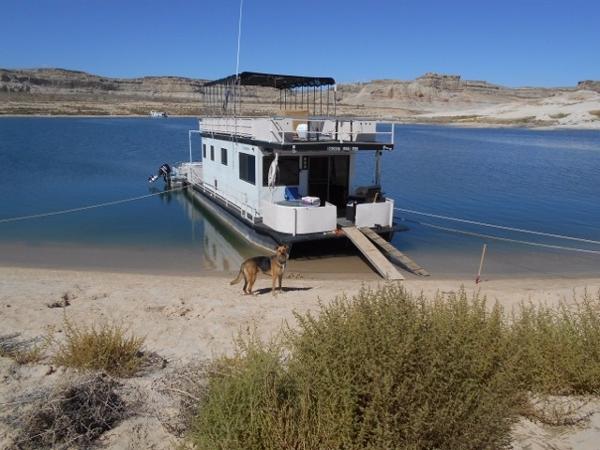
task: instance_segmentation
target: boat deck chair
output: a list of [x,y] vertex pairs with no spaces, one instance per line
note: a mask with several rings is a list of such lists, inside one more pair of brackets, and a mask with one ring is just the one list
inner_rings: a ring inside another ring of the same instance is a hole
[[284,197],[286,201],[288,201],[301,200],[301,196],[299,192],[297,187],[287,187],[285,188]]

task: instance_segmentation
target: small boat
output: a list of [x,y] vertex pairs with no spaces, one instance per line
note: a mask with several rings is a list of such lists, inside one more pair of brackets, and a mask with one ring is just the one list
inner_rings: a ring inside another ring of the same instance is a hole
[[[192,198],[210,210],[232,229],[256,245],[270,249],[277,243],[295,243],[344,238],[343,227],[369,228],[389,240],[397,228],[393,222],[394,200],[385,195],[381,185],[381,157],[394,148],[394,125],[353,118],[336,117],[335,82],[333,78],[244,72],[207,83],[203,86],[204,99],[215,113],[200,119],[198,130],[190,130],[189,160],[175,167],[176,174],[183,179]],[[242,116],[241,111],[243,88],[272,88],[278,94],[281,116]],[[359,154],[370,153],[374,158],[374,184],[358,186],[355,171]],[[194,155],[191,136],[194,132],[202,137],[201,155]]]
[[162,111],[156,111],[152,110],[151,112],[150,110],[150,116],[154,118],[167,118],[168,116],[166,112]]

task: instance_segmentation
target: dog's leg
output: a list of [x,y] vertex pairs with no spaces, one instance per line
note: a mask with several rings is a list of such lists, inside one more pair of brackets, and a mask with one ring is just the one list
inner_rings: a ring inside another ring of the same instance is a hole
[[247,293],[251,295],[252,294],[253,286],[256,280],[257,275],[256,273],[252,273],[250,274],[249,275],[249,286],[248,291]]
[[275,272],[273,269],[272,274],[272,295],[275,295],[276,293],[275,288],[276,290],[276,281],[277,277]]
[[279,292],[282,292],[282,283],[283,273],[282,273],[278,276]]

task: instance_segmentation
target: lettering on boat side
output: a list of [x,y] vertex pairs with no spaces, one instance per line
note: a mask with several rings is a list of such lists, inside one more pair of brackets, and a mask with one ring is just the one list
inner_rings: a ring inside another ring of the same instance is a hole
[[327,150],[330,151],[358,151],[359,149],[358,147],[354,146],[327,146]]

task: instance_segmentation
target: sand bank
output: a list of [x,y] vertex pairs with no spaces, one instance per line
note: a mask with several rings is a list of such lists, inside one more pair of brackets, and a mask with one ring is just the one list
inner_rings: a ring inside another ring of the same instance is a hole
[[[275,335],[286,323],[294,326],[294,312],[317,311],[320,302],[326,302],[341,294],[353,295],[362,287],[376,287],[384,282],[368,272],[345,277],[293,272],[284,280],[285,292],[274,297],[270,292],[270,280],[266,277],[258,278],[256,296],[241,296],[241,285],[229,286],[234,273],[222,273],[209,276],[186,276],[58,270],[0,267],[0,335],[16,332],[28,337],[52,334],[60,338],[65,316],[77,324],[89,324],[105,320],[116,320],[128,325],[133,333],[146,337],[146,348],[158,353],[169,361],[168,368],[199,358],[208,358],[233,351],[233,340],[240,330],[254,329],[264,338]],[[430,294],[455,291],[462,285],[471,293],[478,291],[509,309],[523,301],[555,303],[562,299],[572,299],[574,294],[600,290],[600,278],[576,279],[544,279],[523,278],[488,281],[476,286],[472,279],[455,280],[409,279],[403,283],[412,292]],[[594,413],[588,427],[569,430],[558,433],[523,420],[515,430],[516,448],[550,448],[548,442],[556,443],[556,448],[592,448],[600,420]],[[110,448],[167,448],[178,441],[151,416],[131,418],[101,439]],[[57,383],[66,374],[60,370],[48,376],[48,360],[35,365],[17,367],[7,358],[0,358],[0,404],[6,404],[18,393],[40,385]],[[130,382],[150,390],[155,373]],[[66,297],[71,305],[64,308],[50,308],[46,305]],[[0,427],[0,448],[5,441],[7,430]]]

